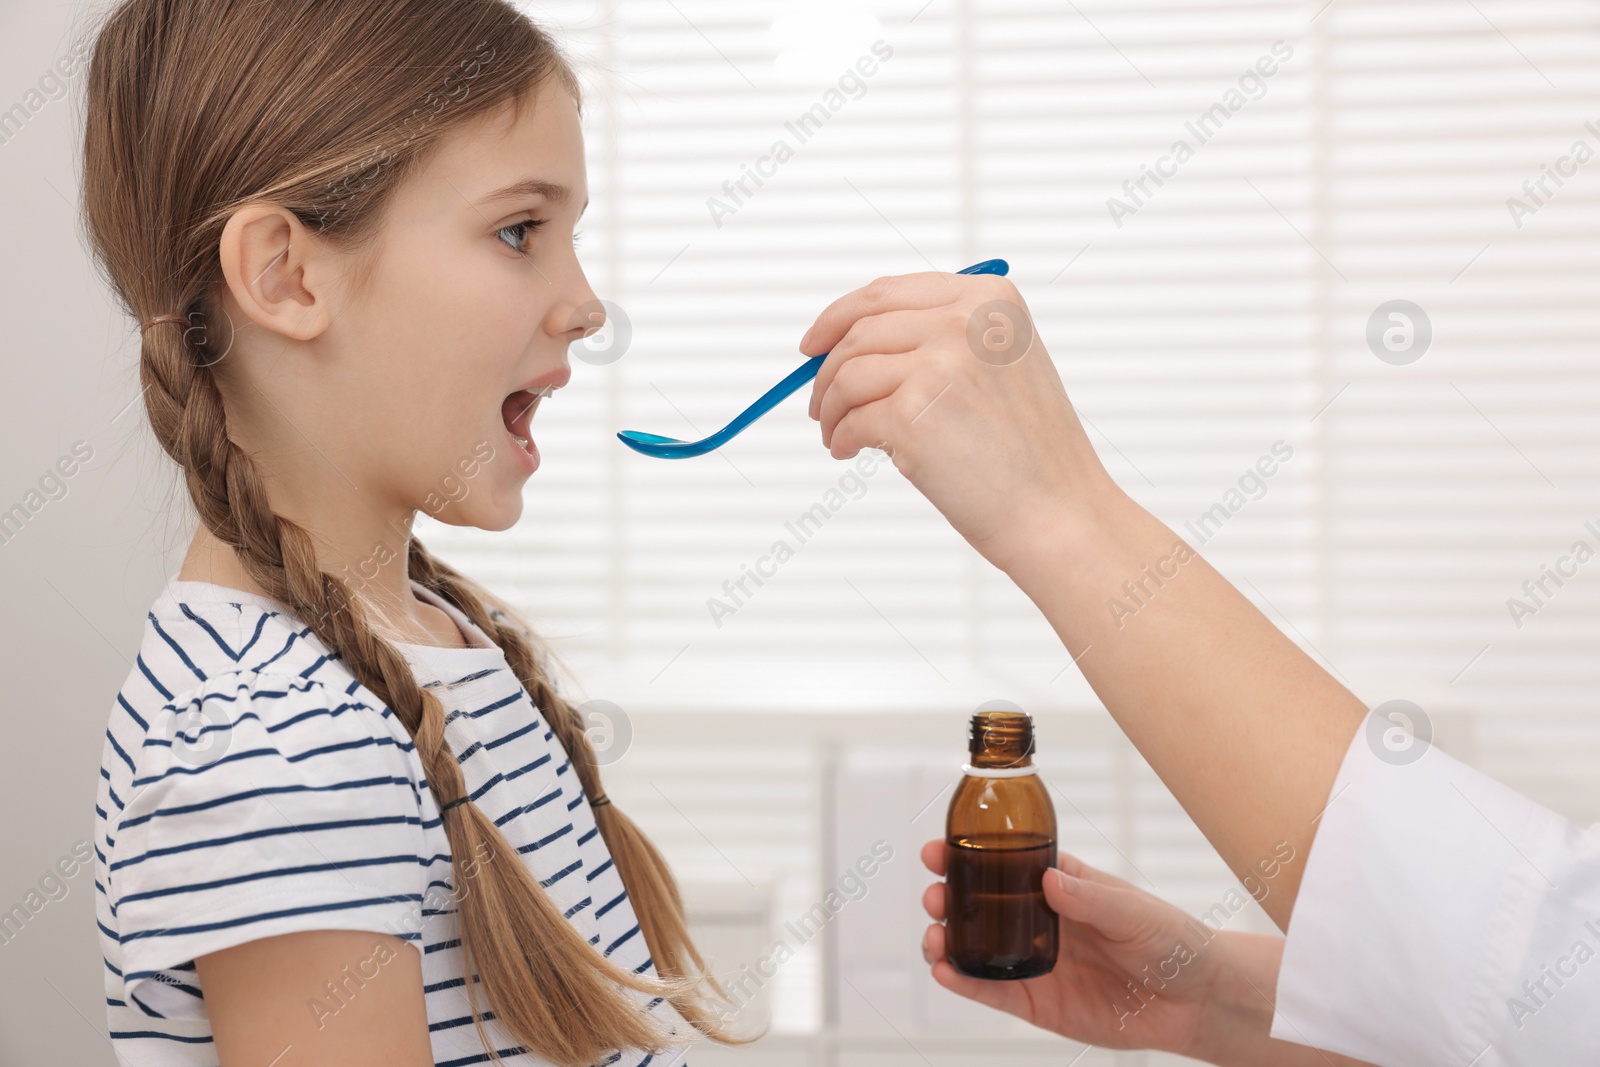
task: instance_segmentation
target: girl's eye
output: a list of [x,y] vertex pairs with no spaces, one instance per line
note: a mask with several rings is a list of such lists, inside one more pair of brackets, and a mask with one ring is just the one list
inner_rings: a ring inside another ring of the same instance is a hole
[[[496,235],[502,237],[510,247],[522,254],[527,254],[527,250],[524,245],[528,236],[533,232],[543,226],[546,220],[534,219],[528,219],[502,228],[496,231]],[[507,234],[513,235],[510,239],[505,238]]]

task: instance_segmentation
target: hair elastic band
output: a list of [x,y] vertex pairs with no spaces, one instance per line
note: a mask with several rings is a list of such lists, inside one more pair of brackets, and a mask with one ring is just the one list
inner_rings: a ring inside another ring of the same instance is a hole
[[171,314],[169,315],[164,315],[153,318],[141,324],[141,335],[153,326],[168,322],[179,323],[186,325],[190,323],[187,315]]
[[470,798],[468,795],[463,795],[441,806],[439,809],[441,815],[455,807],[462,804],[467,803]]
[[590,802],[591,809],[606,805],[611,803],[610,798],[603,793]]

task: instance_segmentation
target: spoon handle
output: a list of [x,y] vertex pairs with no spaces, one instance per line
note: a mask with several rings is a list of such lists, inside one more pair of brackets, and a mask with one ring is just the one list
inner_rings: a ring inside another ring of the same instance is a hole
[[[816,376],[828,353],[808,359],[759,398],[722,430],[708,438],[708,442],[715,442],[714,448],[730,439]],[[990,259],[956,272],[960,274],[1006,274],[1010,266],[1003,259]]]
[[[805,384],[815,378],[828,353],[808,359],[767,391],[719,431],[697,442],[687,442],[638,431],[621,431],[617,436],[625,445],[637,451],[660,458],[685,458],[706,453],[724,444]],[[1004,259],[989,259],[965,268],[956,273],[970,275],[981,274],[1006,275],[1010,267]]]

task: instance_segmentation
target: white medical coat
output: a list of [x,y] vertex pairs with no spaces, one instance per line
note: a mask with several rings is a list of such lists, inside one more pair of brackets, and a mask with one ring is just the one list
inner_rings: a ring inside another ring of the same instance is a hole
[[1600,828],[1578,829],[1564,818],[1418,740],[1417,752],[1398,755],[1373,740],[1387,723],[1373,730],[1371,717],[1350,743],[1318,827],[1289,925],[1277,990],[1272,1036],[1395,1067],[1556,1067],[1600,1063]]

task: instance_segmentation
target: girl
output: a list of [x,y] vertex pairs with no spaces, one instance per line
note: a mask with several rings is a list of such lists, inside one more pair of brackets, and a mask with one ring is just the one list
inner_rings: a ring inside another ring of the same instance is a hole
[[726,1006],[687,935],[676,885],[660,854],[605,797],[579,714],[557,691],[535,637],[502,603],[428,553],[409,530],[419,508],[446,522],[503,531],[520,517],[523,485],[540,461],[529,429],[541,399],[568,382],[567,345],[599,324],[580,311],[597,305],[573,252],[574,227],[587,202],[577,81],[546,35],[500,0],[124,0],[101,29],[90,66],[83,185],[87,230],[115,292],[141,325],[141,393],[156,440],[181,469],[200,522],[181,568],[150,608],[141,650],[110,715],[96,809],[98,913],[112,1043],[123,1064],[334,1065],[677,1063],[690,1037],[739,1040],[714,1016]]

